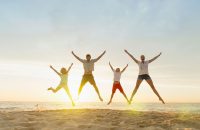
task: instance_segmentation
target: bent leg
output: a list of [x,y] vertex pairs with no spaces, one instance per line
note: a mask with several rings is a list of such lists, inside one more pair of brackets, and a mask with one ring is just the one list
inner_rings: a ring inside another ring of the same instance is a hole
[[143,80],[138,79],[136,83],[136,85],[133,91],[130,99],[130,104],[132,101],[132,100],[138,89]]
[[149,79],[145,81],[149,84],[153,91],[158,97],[160,101],[162,101],[163,104],[165,104],[165,103],[155,88],[155,87],[152,80],[150,79]]
[[64,86],[60,85],[59,86],[58,85],[56,89],[55,89],[51,87],[47,89],[50,90],[55,93],[60,90],[60,89]]

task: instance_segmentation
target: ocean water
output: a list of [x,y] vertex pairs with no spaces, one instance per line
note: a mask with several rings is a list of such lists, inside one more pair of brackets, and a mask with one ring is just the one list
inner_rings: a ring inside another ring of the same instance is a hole
[[149,111],[168,112],[177,112],[192,113],[196,113],[200,114],[200,103],[169,103],[164,105],[160,103],[134,103],[130,105],[128,105],[125,103],[113,103],[110,105],[109,106],[105,103],[98,102],[94,102],[88,103],[89,102],[81,103],[77,103],[75,107],[72,107],[70,103],[62,102],[0,102],[0,112],[20,111],[36,111],[51,110],[70,109],[104,109],[123,110],[143,111]]

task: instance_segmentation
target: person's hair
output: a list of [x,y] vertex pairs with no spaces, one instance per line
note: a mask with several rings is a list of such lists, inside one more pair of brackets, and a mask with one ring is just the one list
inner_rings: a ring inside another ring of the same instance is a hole
[[115,69],[121,71],[120,68],[117,68]]
[[86,57],[91,57],[91,55],[89,54],[87,54]]
[[60,72],[63,74],[67,74],[67,72],[66,68],[61,68]]

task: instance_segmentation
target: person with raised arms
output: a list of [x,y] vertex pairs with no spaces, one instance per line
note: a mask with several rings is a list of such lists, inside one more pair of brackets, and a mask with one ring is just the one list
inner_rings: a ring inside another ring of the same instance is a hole
[[65,88],[64,89],[68,95],[71,101],[73,106],[75,106],[75,104],[70,93],[70,91],[68,85],[68,74],[73,64],[73,62],[69,67],[68,69],[64,68],[61,68],[60,72],[59,73],[56,69],[52,68],[54,67],[50,65],[50,68],[59,76],[61,80],[59,85],[55,88],[50,87],[50,88],[47,89],[50,90],[55,93],[58,92],[61,88]]
[[108,101],[108,106],[112,101],[113,97],[117,89],[122,93],[126,100],[127,100],[128,104],[130,104],[130,103],[122,87],[120,82],[121,76],[121,74],[125,71],[128,66],[128,63],[126,66],[123,70],[119,70],[121,69],[119,68],[114,69],[111,64],[109,61],[109,63],[110,67],[114,74],[114,81],[113,85],[112,92],[110,99],[109,103]]
[[149,77],[148,65],[158,58],[162,53],[161,53],[155,57],[150,60],[145,60],[145,56],[143,55],[141,55],[141,61],[140,61],[133,57],[133,55],[131,55],[127,50],[123,50],[138,64],[139,68],[139,73],[135,88],[134,89],[131,96],[130,101],[131,103],[132,101],[132,100],[138,89],[143,80],[147,80],[145,81],[149,84],[153,91],[158,97],[160,101],[164,104],[165,104],[164,100],[161,97],[157,91],[150,76]]
[[81,82],[78,92],[78,96],[80,96],[82,90],[86,83],[89,82],[94,88],[99,97],[100,101],[103,101],[103,98],[101,96],[95,81],[94,78],[94,77],[92,73],[94,70],[94,65],[106,52],[105,50],[99,57],[95,59],[91,59],[91,55],[89,54],[86,55],[86,59],[82,59],[80,58],[72,51],[73,56],[83,64],[84,72]]

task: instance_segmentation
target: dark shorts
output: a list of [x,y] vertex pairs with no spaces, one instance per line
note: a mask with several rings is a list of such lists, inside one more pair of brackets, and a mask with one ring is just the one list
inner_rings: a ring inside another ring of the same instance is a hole
[[147,74],[143,74],[145,75],[138,75],[138,80],[150,80],[152,78]]
[[88,82],[92,85],[96,85],[94,78],[92,74],[84,74],[82,78],[81,85],[82,86],[86,84]]
[[120,83],[113,83],[112,93],[115,93],[117,89],[122,93],[124,93],[123,89]]

